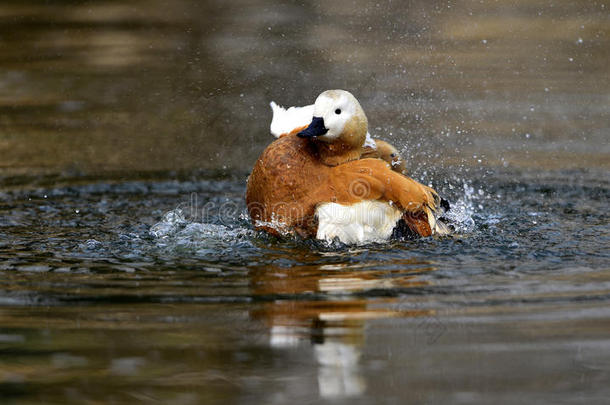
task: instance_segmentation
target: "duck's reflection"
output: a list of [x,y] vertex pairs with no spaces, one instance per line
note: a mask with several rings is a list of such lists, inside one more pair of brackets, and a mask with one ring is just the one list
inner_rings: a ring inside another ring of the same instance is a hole
[[348,344],[338,341],[328,341],[314,345],[314,353],[319,365],[318,374],[318,385],[320,396],[328,398],[330,397],[357,396],[365,392],[366,386],[365,380],[358,370],[361,349],[360,345]]
[[251,279],[254,294],[274,298],[252,313],[252,317],[264,322],[269,327],[269,343],[272,348],[285,349],[311,343],[313,347],[313,354],[318,365],[317,379],[320,396],[327,398],[358,396],[366,392],[366,382],[360,370],[360,360],[364,343],[365,321],[371,319],[417,316],[422,315],[425,311],[402,308],[397,304],[398,298],[388,298],[381,294],[373,294],[374,291],[395,291],[399,288],[426,285],[425,281],[418,280],[418,275],[433,269],[428,263],[405,261],[405,270],[372,270],[360,267],[355,268],[344,265],[323,265],[286,268],[270,266],[253,270]]

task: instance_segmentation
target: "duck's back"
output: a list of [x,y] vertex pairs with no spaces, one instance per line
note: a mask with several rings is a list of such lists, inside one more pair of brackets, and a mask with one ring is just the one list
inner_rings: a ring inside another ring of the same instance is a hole
[[285,135],[276,140],[268,146],[258,159],[248,180],[246,199],[251,218],[256,225],[274,233],[281,233],[282,229],[278,229],[278,223],[290,229],[296,230],[304,236],[312,236],[317,226],[313,222],[317,199],[315,191],[328,179],[328,168],[319,162],[319,158],[315,149],[310,141],[297,137],[295,129],[292,134]]

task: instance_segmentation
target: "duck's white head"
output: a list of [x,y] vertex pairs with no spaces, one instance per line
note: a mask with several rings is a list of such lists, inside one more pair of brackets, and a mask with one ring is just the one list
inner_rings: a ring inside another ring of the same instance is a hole
[[363,144],[365,140],[368,127],[367,118],[362,108],[357,100],[350,92],[343,90],[327,90],[320,94],[315,101],[313,115],[313,119],[309,127],[299,133],[298,136],[305,138],[314,138],[317,140],[328,143],[342,141],[352,146],[360,148]]

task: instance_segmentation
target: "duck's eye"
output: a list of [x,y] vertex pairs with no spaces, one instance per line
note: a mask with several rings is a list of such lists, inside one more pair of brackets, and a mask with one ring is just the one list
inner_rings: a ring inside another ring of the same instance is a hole
[[391,158],[395,158],[396,157],[396,153],[392,153],[390,156]]
[[336,109],[335,112],[337,115],[341,114],[341,109]]

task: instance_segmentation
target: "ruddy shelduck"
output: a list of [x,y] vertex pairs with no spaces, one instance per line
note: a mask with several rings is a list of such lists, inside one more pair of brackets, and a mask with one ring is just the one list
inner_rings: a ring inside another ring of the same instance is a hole
[[[423,236],[448,233],[448,228],[436,218],[441,211],[441,200],[433,189],[393,170],[391,164],[382,159],[379,154],[389,152],[388,158],[394,159],[398,153],[390,144],[382,145],[382,150],[369,150],[371,157],[366,157],[367,145],[371,143],[367,118],[360,104],[352,94],[343,90],[328,90],[319,95],[313,106],[285,110],[281,120],[276,120],[276,109],[282,108],[272,103],[274,114],[270,132],[279,137],[267,147],[256,162],[247,184],[246,199],[248,211],[255,227],[276,235],[296,234],[306,238],[312,237],[329,241],[337,239],[345,243],[384,242],[400,231]],[[310,125],[302,125],[303,117],[311,117]],[[290,132],[282,133],[282,128],[293,128]]]

